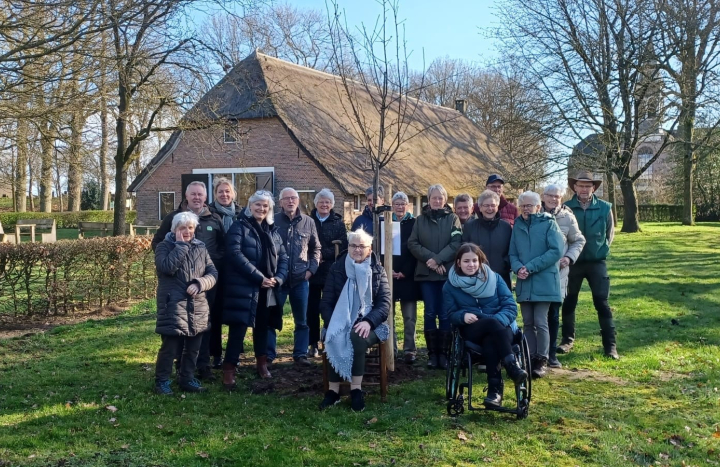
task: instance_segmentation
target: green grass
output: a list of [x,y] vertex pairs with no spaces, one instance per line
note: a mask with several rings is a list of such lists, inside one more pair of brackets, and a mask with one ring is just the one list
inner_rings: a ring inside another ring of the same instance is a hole
[[[582,294],[578,309],[578,340],[573,353],[562,358],[565,369],[535,383],[529,419],[522,421],[497,413],[476,412],[453,419],[445,415],[444,375],[418,371],[423,379],[392,385],[387,403],[381,403],[376,393],[367,397],[367,411],[356,415],[344,404],[321,414],[315,409],[322,396],[318,391],[307,395],[251,394],[245,389],[226,395],[216,383],[207,394],[166,397],[152,395],[153,363],[160,341],[154,333],[153,303],[143,303],[121,317],[56,328],[52,332],[0,341],[0,460],[15,465],[394,465],[423,466],[450,465],[712,465],[720,463],[720,263],[720,225],[708,223],[690,229],[664,224],[645,224],[642,234],[618,234],[609,263],[612,277],[611,305],[616,313],[620,362],[602,359],[598,323],[587,288]],[[287,353],[292,339],[290,319],[279,343]],[[241,381],[244,388],[253,381],[249,369]],[[476,391],[483,389],[482,379],[476,382]],[[276,379],[286,370],[275,370]]]

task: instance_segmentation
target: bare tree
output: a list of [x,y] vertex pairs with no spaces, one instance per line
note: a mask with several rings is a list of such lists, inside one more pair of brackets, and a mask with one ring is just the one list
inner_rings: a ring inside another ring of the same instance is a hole
[[[635,182],[662,153],[670,142],[670,133],[676,121],[664,121],[667,102],[663,101],[661,66],[654,51],[662,25],[650,0],[540,0],[533,2],[506,0],[502,5],[499,14],[503,25],[498,34],[513,62],[527,71],[538,85],[537,89],[547,100],[557,118],[564,123],[564,131],[557,136],[560,141],[581,140],[589,133],[597,133],[603,154],[597,154],[600,166],[604,166],[618,178],[624,200],[623,232],[636,232],[640,230]],[[649,161],[633,171],[631,162],[637,146],[651,135],[658,135],[658,128],[663,123],[669,126]]]

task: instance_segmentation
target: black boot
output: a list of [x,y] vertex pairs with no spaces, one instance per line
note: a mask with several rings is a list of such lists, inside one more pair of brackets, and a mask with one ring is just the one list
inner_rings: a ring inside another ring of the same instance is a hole
[[502,363],[506,370],[508,377],[513,380],[514,384],[519,384],[525,381],[528,376],[527,372],[522,369],[516,359],[514,354],[511,353],[504,357]]
[[502,377],[497,378],[488,378],[488,392],[483,402],[486,407],[492,406],[493,407],[499,407],[502,405],[502,401],[504,389],[504,383]]
[[436,352],[437,346],[438,334],[438,330],[427,330],[424,332],[428,353],[428,360],[427,364],[428,368],[433,369],[438,368],[438,356]]
[[555,345],[551,345],[550,350],[549,348],[548,365],[551,368],[562,368],[562,365],[557,358]]
[[541,378],[545,376],[547,371],[547,358],[540,356],[536,356],[532,358],[532,378]]
[[604,350],[604,355],[609,358],[616,360],[620,358],[617,352],[616,345],[615,327],[612,318],[608,319],[600,320],[602,341]]
[[448,360],[450,353],[450,348],[452,340],[452,333],[448,331],[439,331],[438,348],[438,367],[443,370],[447,369],[448,365]]

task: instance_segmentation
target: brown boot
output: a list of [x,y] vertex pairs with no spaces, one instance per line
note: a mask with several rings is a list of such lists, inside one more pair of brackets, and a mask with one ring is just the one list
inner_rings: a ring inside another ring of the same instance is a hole
[[236,368],[235,365],[228,363],[223,363],[222,367],[223,377],[223,385],[226,390],[231,391],[237,388],[235,378],[235,372]]
[[267,367],[267,355],[256,356],[256,363],[257,371],[261,379],[266,379],[273,378]]

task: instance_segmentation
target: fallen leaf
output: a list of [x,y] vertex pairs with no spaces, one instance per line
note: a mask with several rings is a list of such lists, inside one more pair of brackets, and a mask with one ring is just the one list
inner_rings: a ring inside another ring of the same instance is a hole
[[282,410],[279,412],[281,415],[285,413],[285,412],[286,411]]
[[116,418],[111,418],[110,417],[109,422],[113,423],[116,422]]
[[468,439],[465,433],[463,432],[458,432],[457,436],[459,440],[460,440],[464,442],[468,440]]
[[660,459],[663,460],[667,460],[669,459],[669,455],[664,453],[660,453],[659,456]]
[[223,439],[223,441],[227,441],[229,439],[228,436],[225,436]]
[[715,438],[720,438],[720,429],[716,429],[715,433],[714,431],[712,435]]
[[205,452],[197,452],[198,457],[207,458],[209,457],[209,454]]
[[487,446],[483,443],[481,443],[481,447],[484,448]]
[[67,408],[71,408],[71,402],[67,401],[69,402],[66,402],[65,407]]
[[186,398],[186,395],[185,394],[181,394],[181,398],[184,399]]
[[488,457],[483,457],[483,459],[482,460],[487,463],[489,463],[493,462],[493,459]]
[[27,457],[30,459],[32,459],[36,457],[36,456],[37,455],[33,454]]
[[114,413],[118,410],[115,406],[109,405],[105,407],[105,408],[113,413]]
[[129,448],[129,444],[125,444],[120,447],[123,449],[127,449]]
[[372,449],[374,449],[378,446],[374,443],[369,443],[369,445],[368,446]]
[[268,449],[270,445],[268,444],[269,445],[265,445],[263,449],[266,450]]
[[376,423],[379,420],[375,417],[372,418],[365,423],[369,425]]
[[158,430],[159,429],[162,429],[163,427],[163,425],[157,425]]

